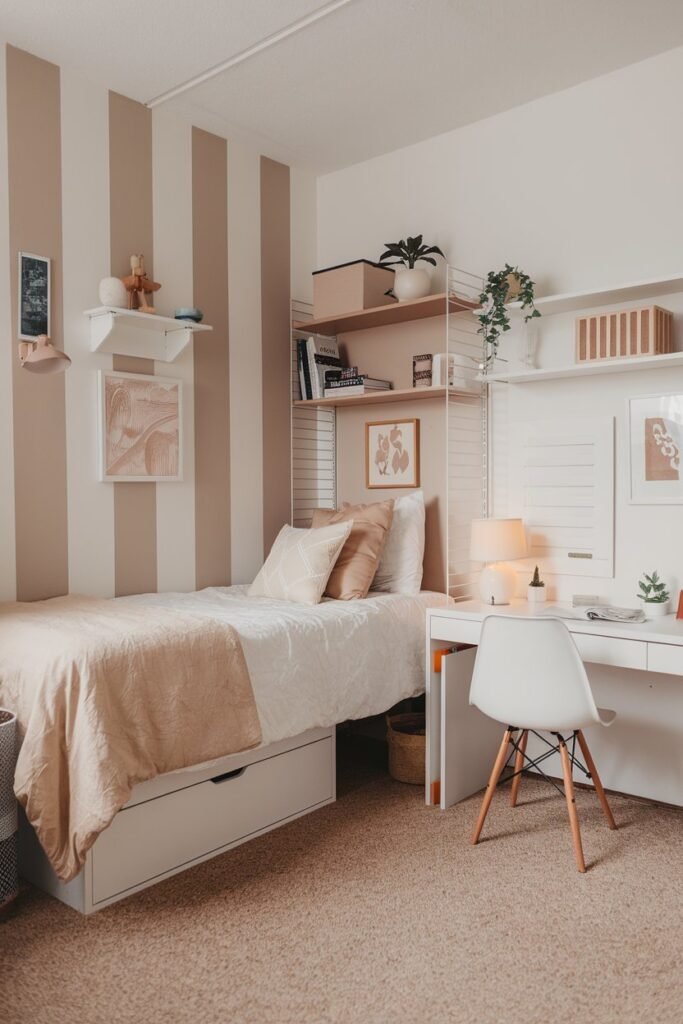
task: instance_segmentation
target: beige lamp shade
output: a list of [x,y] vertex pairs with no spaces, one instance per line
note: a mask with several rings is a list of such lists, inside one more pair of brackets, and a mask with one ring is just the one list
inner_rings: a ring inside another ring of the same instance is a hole
[[33,373],[50,374],[64,372],[71,363],[71,358],[62,351],[55,348],[46,335],[40,335],[32,342],[20,344],[20,356],[23,368]]
[[523,558],[527,553],[526,537],[523,522],[518,518],[488,518],[472,520],[470,556],[473,561],[488,563],[507,561]]

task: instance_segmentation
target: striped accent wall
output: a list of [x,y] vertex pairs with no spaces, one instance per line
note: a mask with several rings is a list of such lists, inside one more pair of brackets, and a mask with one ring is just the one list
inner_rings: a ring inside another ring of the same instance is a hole
[[[159,590],[190,590],[252,580],[280,526],[291,518],[290,445],[290,300],[293,286],[302,302],[309,301],[310,272],[315,262],[315,180],[224,136],[164,106],[153,110],[13,47],[0,49],[0,201],[10,218],[0,218],[0,306],[5,340],[0,359],[0,600],[33,600],[70,592],[109,596]],[[97,480],[97,370],[110,368],[180,378],[184,389],[184,481],[177,483],[102,483]],[[200,334],[174,364],[91,352],[88,322],[82,311],[97,305],[100,278],[128,273],[130,254],[143,251],[149,273],[163,285],[154,302],[161,313],[171,314],[176,306],[198,304],[214,331]],[[17,355],[17,254],[20,249],[52,258],[52,340],[72,357],[72,365],[65,375],[41,377],[22,371]]]

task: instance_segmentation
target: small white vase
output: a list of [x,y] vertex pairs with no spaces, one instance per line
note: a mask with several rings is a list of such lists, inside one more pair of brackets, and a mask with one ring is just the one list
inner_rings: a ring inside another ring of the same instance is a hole
[[654,602],[648,602],[640,598],[639,598],[643,612],[644,612],[646,619],[656,619],[664,617],[670,613],[670,601],[656,603]]
[[431,283],[428,272],[420,268],[404,269],[405,270],[396,273],[393,288],[394,294],[399,302],[415,300],[430,295]]
[[542,604],[546,602],[546,589],[545,585],[539,586],[533,586],[529,585],[527,588],[528,602],[531,606],[534,606]]
[[127,308],[128,302],[128,297],[126,289],[121,279],[114,277],[105,277],[100,281],[99,288],[99,298],[102,305],[120,308]]

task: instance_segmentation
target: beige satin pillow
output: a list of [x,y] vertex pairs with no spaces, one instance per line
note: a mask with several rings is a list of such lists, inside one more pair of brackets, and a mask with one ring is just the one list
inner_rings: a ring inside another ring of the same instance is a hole
[[332,569],[345,542],[350,534],[353,524],[349,521],[330,525],[327,529],[318,530],[294,528],[288,525],[283,526],[272,546],[269,556],[248,591],[248,597],[267,597],[311,605],[318,604],[321,600]]
[[352,529],[340,553],[327,583],[326,596],[343,600],[348,600],[366,597],[378,567],[380,559],[392,521],[394,502],[392,498],[378,503],[354,505],[344,502],[340,511],[319,509],[313,512],[312,528],[320,528],[352,521]]

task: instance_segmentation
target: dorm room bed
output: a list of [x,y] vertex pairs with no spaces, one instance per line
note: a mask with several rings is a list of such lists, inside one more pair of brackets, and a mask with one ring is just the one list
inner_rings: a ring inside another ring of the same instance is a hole
[[335,724],[384,712],[400,700],[420,693],[424,686],[425,608],[443,606],[450,600],[441,593],[422,592],[416,596],[372,593],[363,601],[325,601],[313,607],[267,598],[247,598],[247,587],[232,586],[185,594],[155,594],[116,599],[113,603],[127,609],[168,608],[234,627],[238,632],[251,679],[262,732],[260,747],[150,779],[135,786],[127,803],[95,841],[78,876],[66,883],[57,878],[25,818],[20,829],[20,869],[25,877],[79,911],[87,914],[335,800]]

